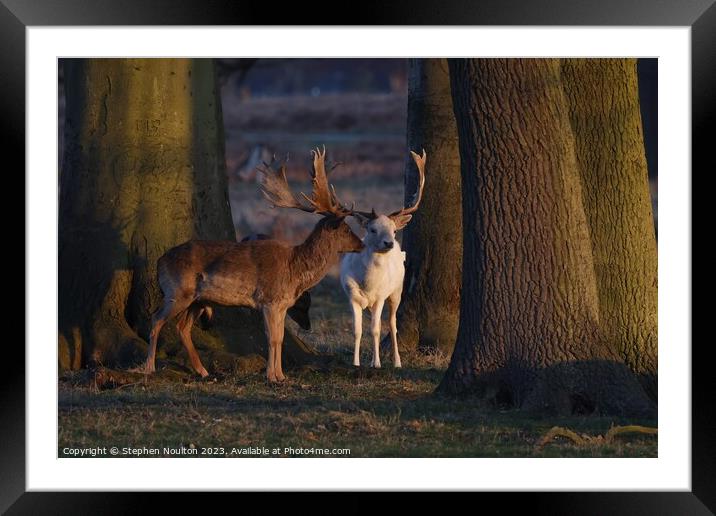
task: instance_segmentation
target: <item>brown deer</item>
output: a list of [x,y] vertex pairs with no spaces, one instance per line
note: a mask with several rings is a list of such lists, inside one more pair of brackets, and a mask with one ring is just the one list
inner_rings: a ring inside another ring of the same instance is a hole
[[158,282],[163,294],[163,303],[152,316],[146,372],[154,372],[157,341],[161,328],[171,318],[178,317],[176,326],[182,342],[188,353],[193,369],[203,377],[208,375],[191,341],[191,329],[195,321],[205,313],[211,317],[211,304],[251,307],[262,311],[268,343],[267,377],[270,382],[285,380],[282,368],[281,351],[284,335],[284,321],[288,309],[293,306],[305,291],[318,283],[341,253],[360,252],[364,245],[352,231],[344,219],[355,212],[344,207],[327,181],[324,151],[313,150],[313,190],[312,197],[301,194],[309,204],[304,204],[289,189],[283,164],[277,170],[267,164],[260,168],[262,193],[273,206],[297,209],[323,215],[303,244],[294,246],[272,239],[242,242],[193,240],[168,250],[158,261]]
[[[287,310],[287,315],[292,319],[303,329],[309,331],[311,327],[309,312],[311,304],[311,297],[310,292],[308,289],[299,297],[294,305]],[[242,239],[241,242],[260,240],[268,240],[272,238],[265,234],[259,233],[255,233],[247,236]],[[210,319],[212,315],[208,314],[208,318]]]

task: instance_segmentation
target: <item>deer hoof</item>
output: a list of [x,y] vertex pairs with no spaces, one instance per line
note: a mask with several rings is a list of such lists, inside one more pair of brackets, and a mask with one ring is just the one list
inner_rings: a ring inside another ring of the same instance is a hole
[[402,368],[402,366],[401,362],[396,362],[394,365],[395,368]]
[[203,378],[204,378],[208,376],[209,374],[204,367],[202,367],[196,372]]
[[151,374],[155,372],[155,365],[156,364],[147,362],[147,363],[145,366],[145,374]]

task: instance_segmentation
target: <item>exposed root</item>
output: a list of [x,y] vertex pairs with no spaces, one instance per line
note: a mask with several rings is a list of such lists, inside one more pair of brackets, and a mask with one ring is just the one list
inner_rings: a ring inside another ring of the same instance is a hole
[[638,425],[629,425],[625,426],[618,426],[610,428],[605,437],[605,443],[611,443],[616,436],[621,434],[632,433],[639,433],[643,434],[656,435],[658,431],[657,428],[651,427],[646,427]]
[[[535,448],[536,451],[540,451],[547,444],[552,441],[555,437],[559,436],[567,438],[573,441],[577,446],[584,446],[590,443],[594,438],[584,434],[581,436],[575,432],[566,428],[560,427],[553,427],[540,439]],[[603,436],[596,436],[601,439]]]
[[111,389],[118,389],[144,385],[152,383],[173,383],[187,380],[193,377],[192,373],[183,371],[178,367],[163,367],[154,374],[148,375],[140,368],[125,370],[113,369],[102,366],[83,369],[79,371],[67,372],[60,377],[60,381],[66,381],[74,386],[89,387],[97,391]]
[[611,444],[616,436],[631,433],[636,433],[654,435],[658,432],[657,428],[640,426],[641,425],[628,425],[611,427],[604,436],[602,435],[591,436],[587,434],[579,434],[567,428],[559,427],[553,427],[539,440],[535,447],[535,451],[540,451],[556,437],[563,437],[569,439],[577,446],[598,446]]

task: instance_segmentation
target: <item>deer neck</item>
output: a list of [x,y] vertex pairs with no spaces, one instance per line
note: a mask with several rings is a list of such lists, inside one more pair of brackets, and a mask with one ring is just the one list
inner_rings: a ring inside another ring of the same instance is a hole
[[320,227],[315,229],[303,243],[294,247],[289,266],[292,278],[297,280],[297,293],[302,292],[318,283],[326,274],[337,256],[337,245],[335,237],[328,231]]

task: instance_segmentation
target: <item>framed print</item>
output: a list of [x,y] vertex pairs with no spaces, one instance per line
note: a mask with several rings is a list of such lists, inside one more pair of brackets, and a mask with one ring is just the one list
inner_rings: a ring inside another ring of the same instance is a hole
[[26,172],[26,332],[25,367],[10,369],[3,380],[2,509],[17,514],[41,510],[122,512],[144,494],[82,495],[55,491],[517,491],[547,512],[709,513],[716,505],[711,488],[714,473],[713,417],[703,347],[691,342],[691,169],[706,162],[705,128],[713,115],[715,9],[710,1],[652,6],[644,2],[579,5],[563,2],[384,7],[359,11],[350,26],[252,6],[251,12],[229,2],[137,5],[70,1],[25,3],[2,0],[4,142]]

